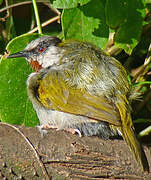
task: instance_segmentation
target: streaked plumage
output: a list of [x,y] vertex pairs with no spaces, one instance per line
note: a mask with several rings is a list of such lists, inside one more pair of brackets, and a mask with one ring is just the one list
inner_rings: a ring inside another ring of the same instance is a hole
[[56,37],[45,36],[31,42],[23,51],[10,56],[11,57],[26,57],[29,62],[36,71],[30,75],[27,81],[27,89],[29,97],[32,102],[35,109],[41,125],[49,125],[57,127],[59,129],[66,129],[70,128],[77,129],[84,135],[98,135],[105,138],[122,134],[123,137],[133,153],[136,159],[145,171],[149,171],[148,163],[144,152],[136,137],[131,117],[131,100],[136,97],[136,94],[130,85],[127,78],[127,74],[123,66],[115,59],[109,56],[94,46],[88,43],[76,41],[68,41],[62,42]]

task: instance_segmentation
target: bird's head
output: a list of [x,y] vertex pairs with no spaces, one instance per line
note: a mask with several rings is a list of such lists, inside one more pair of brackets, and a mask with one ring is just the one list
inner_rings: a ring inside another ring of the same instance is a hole
[[61,48],[58,47],[58,44],[62,42],[61,41],[59,38],[50,36],[43,36],[39,38],[32,41],[27,45],[23,51],[20,51],[16,53],[10,55],[6,58],[13,58],[22,57],[26,58],[29,63],[34,70],[37,71],[38,71],[43,68],[46,68],[55,64],[59,61],[61,54]]

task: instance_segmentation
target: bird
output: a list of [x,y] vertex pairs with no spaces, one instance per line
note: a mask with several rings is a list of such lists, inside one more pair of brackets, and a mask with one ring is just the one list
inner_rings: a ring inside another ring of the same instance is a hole
[[137,138],[131,115],[132,108],[131,107],[131,102],[137,98],[138,94],[129,82],[128,80],[127,73],[125,69],[120,62],[113,57],[110,56],[102,50],[91,43],[75,40],[62,40],[57,37],[45,35],[32,41],[26,46],[24,50],[9,55],[7,58],[13,58],[24,57],[33,69],[35,71],[30,74],[27,80],[27,92],[39,119],[41,127],[45,129],[50,128],[55,128],[58,130],[65,130],[73,133],[77,133],[81,136],[98,136],[102,138],[107,139],[121,135],[126,142],[138,163],[141,167],[143,171],[149,171],[148,161],[142,146]]

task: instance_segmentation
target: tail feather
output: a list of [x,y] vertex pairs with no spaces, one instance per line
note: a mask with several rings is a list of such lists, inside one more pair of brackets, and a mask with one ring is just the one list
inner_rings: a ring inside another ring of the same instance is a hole
[[143,170],[144,171],[148,171],[149,173],[149,165],[144,151],[141,145],[138,141],[136,137],[136,135],[132,127],[122,127],[121,130],[124,140],[125,140],[133,154],[136,160],[141,166]]
[[130,107],[126,98],[127,97],[120,97],[121,99],[121,101],[118,101],[116,105],[119,111],[121,118],[122,123],[120,128],[122,135],[123,139],[125,140],[133,154],[136,160],[141,166],[143,170],[144,171],[148,171],[149,173],[149,165],[147,159],[147,158],[143,149],[143,148],[137,139],[134,128],[131,116]]

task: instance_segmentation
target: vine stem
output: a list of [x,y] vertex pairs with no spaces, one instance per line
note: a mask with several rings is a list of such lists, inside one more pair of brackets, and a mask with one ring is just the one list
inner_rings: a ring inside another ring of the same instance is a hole
[[40,21],[38,10],[36,2],[36,0],[32,0],[35,14],[37,26],[38,28],[38,33],[41,34],[42,34],[42,31]]

